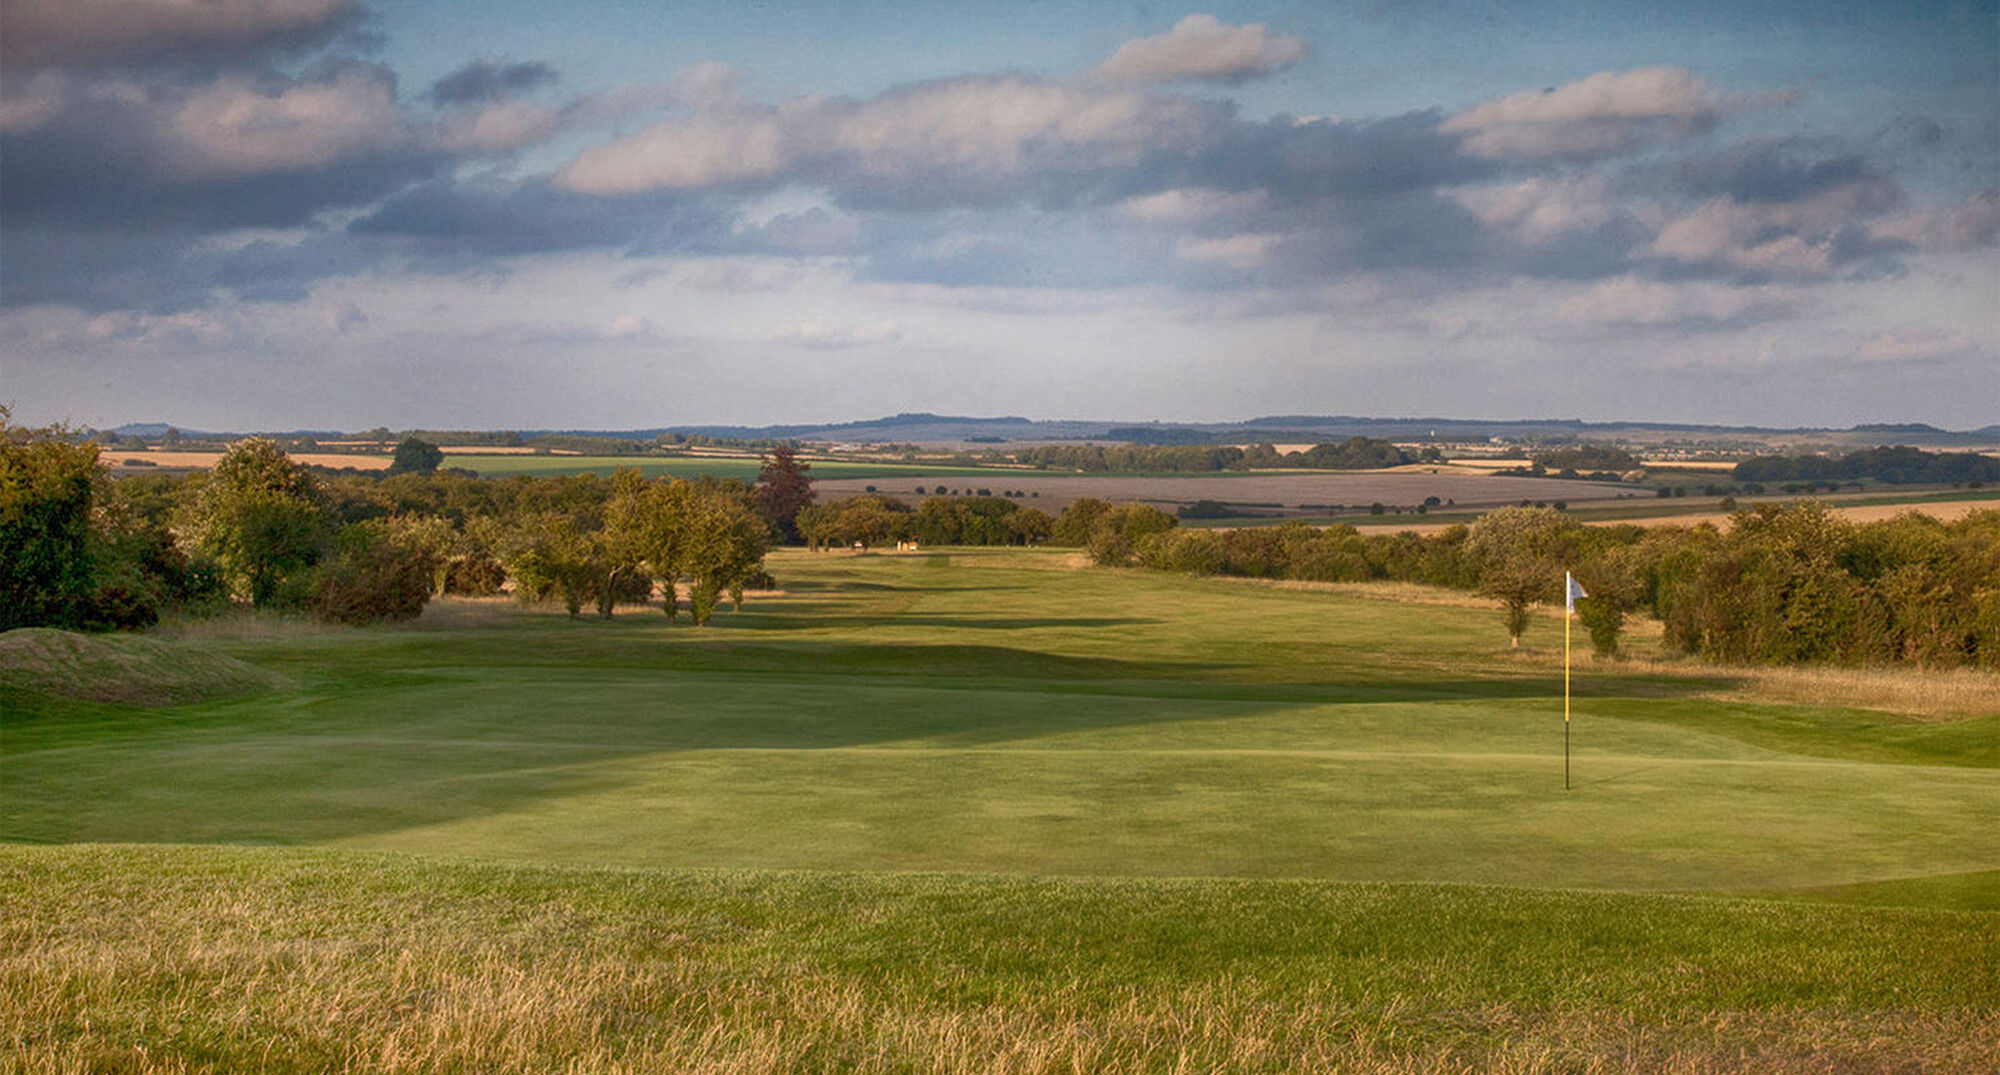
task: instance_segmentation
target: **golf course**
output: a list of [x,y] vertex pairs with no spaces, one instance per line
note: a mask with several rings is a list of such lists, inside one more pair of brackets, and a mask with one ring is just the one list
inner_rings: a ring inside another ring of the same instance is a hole
[[1720,1071],[1967,1071],[2000,1069],[2000,695],[1991,673],[1820,672],[1788,677],[1668,657],[1641,627],[1620,659],[1594,658],[1577,638],[1566,788],[1561,609],[1539,614],[1520,648],[1510,648],[1497,603],[1403,584],[1277,584],[1089,566],[1076,551],[996,548],[873,554],[774,552],[766,563],[779,586],[697,628],[635,605],[604,621],[504,599],[439,598],[410,624],[354,629],[271,615],[179,622],[72,652],[28,630],[0,662],[0,1071]]

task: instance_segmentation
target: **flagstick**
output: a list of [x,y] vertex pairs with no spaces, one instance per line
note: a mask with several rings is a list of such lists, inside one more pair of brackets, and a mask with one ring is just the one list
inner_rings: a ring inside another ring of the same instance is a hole
[[[1570,607],[1574,601],[1566,592],[1564,668],[1564,742],[1565,754],[1564,781],[1565,791],[1570,790],[1570,624],[1573,613]],[[1564,585],[1569,586],[1567,575]]]

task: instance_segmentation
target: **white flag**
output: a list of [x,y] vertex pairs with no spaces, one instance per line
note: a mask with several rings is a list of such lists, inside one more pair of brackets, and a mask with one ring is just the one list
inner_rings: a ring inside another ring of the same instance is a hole
[[1565,575],[1566,585],[1566,612],[1575,612],[1575,601],[1580,598],[1585,598],[1589,596],[1582,586],[1576,581],[1570,573],[1566,571]]

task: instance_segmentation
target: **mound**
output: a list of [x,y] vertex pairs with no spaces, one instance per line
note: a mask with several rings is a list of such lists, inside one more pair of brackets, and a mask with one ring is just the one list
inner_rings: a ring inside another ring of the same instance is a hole
[[148,706],[180,704],[272,690],[288,684],[283,677],[222,654],[131,635],[88,635],[47,628],[22,628],[0,634],[0,685],[82,700]]

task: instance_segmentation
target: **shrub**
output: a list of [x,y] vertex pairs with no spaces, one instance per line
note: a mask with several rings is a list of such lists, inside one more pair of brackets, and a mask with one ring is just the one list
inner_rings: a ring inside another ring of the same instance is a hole
[[442,593],[467,596],[491,596],[499,593],[507,578],[506,570],[500,561],[487,552],[469,552],[454,556],[444,565]]
[[426,546],[402,538],[377,522],[355,523],[341,532],[334,557],[322,565],[312,589],[311,602],[314,612],[331,621],[354,625],[413,619],[421,613],[431,594],[433,576],[437,569],[436,554]]

